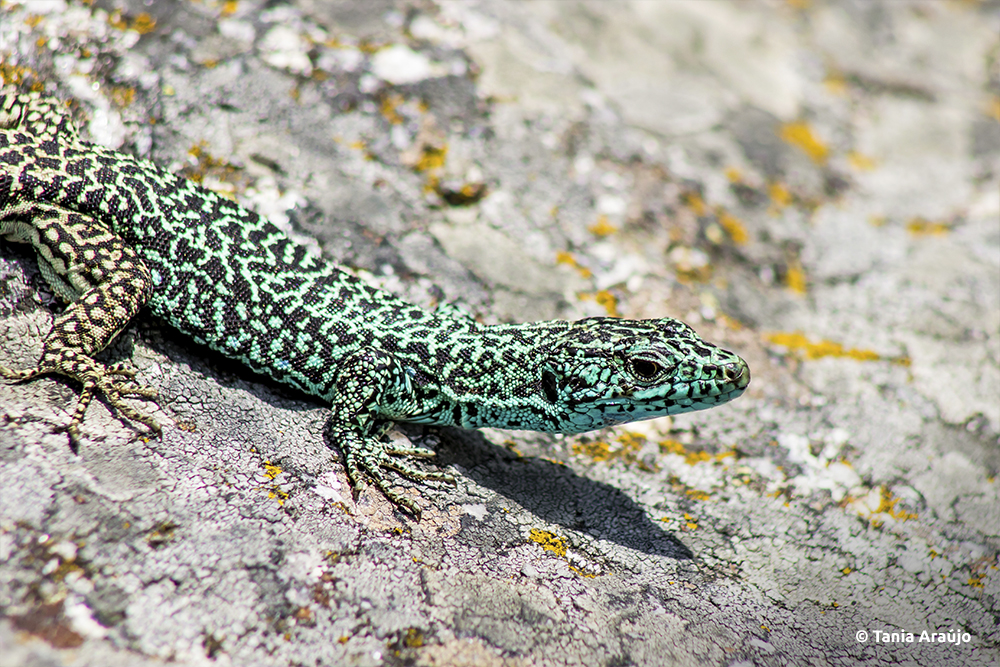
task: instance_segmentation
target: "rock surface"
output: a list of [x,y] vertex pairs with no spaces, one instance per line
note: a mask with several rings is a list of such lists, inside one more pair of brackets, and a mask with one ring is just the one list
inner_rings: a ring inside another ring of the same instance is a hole
[[[0,0],[0,75],[69,99],[89,139],[148,157],[234,196],[368,278],[425,306],[450,301],[488,321],[589,316],[678,317],[748,360],[755,376],[748,395],[722,408],[574,437],[446,429],[407,429],[460,478],[457,488],[420,488],[425,518],[412,522],[369,488],[353,500],[337,452],[323,444],[324,406],[250,373],[143,315],[107,355],[132,360],[158,392],[163,438],[151,440],[96,402],[89,409],[79,456],[55,429],[67,419],[78,388],[54,378],[0,388],[0,665],[334,665],[996,665],[1000,660],[1000,62],[1000,9],[995,1],[844,2],[426,2],[299,0],[287,3]],[[0,364],[32,364],[56,305],[29,252],[0,244]]]

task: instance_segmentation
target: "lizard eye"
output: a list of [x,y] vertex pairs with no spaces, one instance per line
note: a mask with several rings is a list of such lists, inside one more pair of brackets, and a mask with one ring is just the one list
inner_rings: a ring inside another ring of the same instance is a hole
[[629,367],[633,374],[639,378],[645,380],[651,380],[658,376],[663,370],[662,366],[647,359],[633,359],[629,361]]

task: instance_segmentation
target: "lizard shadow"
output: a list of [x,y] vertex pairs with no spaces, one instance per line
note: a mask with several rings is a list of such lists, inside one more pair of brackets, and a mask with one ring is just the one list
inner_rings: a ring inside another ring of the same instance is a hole
[[[398,423],[399,427],[418,443],[424,434],[433,433],[440,437],[436,458],[427,465],[440,469],[457,465],[458,473],[516,503],[543,521],[642,553],[679,560],[690,560],[695,557],[688,547],[650,518],[646,511],[624,492],[613,486],[581,476],[568,467],[536,456],[518,456],[490,442],[478,431],[447,427],[428,427]],[[213,376],[223,385],[238,383],[267,404],[296,412],[312,411],[323,404],[315,398],[293,388],[270,381],[244,366],[202,345],[193,344],[169,327],[162,328],[154,324],[142,333],[171,358]],[[318,472],[307,463],[292,456],[281,465],[308,484],[315,484]],[[323,466],[344,464],[339,443],[330,441],[324,427],[321,437],[335,461],[326,460]],[[259,447],[266,448],[266,443],[258,443]]]
[[[480,432],[452,428],[437,429],[441,437],[436,464],[442,467],[456,464],[464,475],[508,498],[546,522],[599,539],[609,541],[639,552],[682,560],[693,559],[693,554],[685,545],[651,520],[644,510],[618,488],[578,475],[569,468],[537,457],[519,457],[488,442]],[[316,399],[293,389],[272,383],[244,366],[202,345],[195,344],[156,318],[145,317],[131,327],[176,362],[183,362],[217,377],[223,385],[242,380],[250,384],[252,393],[271,404],[293,409],[314,410]],[[20,264],[27,281],[38,284],[36,263],[29,258],[32,251],[21,248],[12,250],[4,243],[1,258]],[[131,358],[132,342],[131,335],[117,337],[102,356],[109,356],[113,360]],[[16,298],[10,309],[31,307]],[[340,450],[336,443],[327,443],[339,458]],[[314,475],[304,475],[313,481]]]
[[690,549],[674,536],[652,521],[645,510],[620,489],[578,474],[569,467],[540,458],[530,456],[520,457],[491,443],[478,431],[442,427],[436,430],[442,436],[435,463],[442,467],[459,466],[461,474],[513,501],[542,520],[600,540],[605,540],[642,553],[680,560],[692,560],[694,556]]

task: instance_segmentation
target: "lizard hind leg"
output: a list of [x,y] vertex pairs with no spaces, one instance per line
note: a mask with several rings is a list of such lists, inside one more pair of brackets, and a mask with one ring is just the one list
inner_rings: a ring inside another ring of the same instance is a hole
[[41,358],[33,368],[17,371],[0,366],[0,376],[13,381],[28,381],[43,375],[58,374],[79,382],[83,386],[71,420],[61,429],[68,433],[72,447],[76,451],[80,438],[79,429],[91,400],[99,394],[118,415],[143,424],[155,432],[161,430],[156,420],[126,403],[122,397],[155,398],[155,391],[134,381],[135,372],[123,364],[106,365],[94,359],[121,331],[149,298],[152,286],[149,270],[133,250],[110,230],[101,231],[101,226],[93,219],[49,205],[37,204],[31,212],[30,225],[22,221],[0,227],[8,239],[31,242],[39,255],[39,262],[46,265],[80,296],[57,317],[44,340]]
[[68,434],[73,452],[77,451],[81,438],[79,427],[83,421],[88,407],[94,396],[99,394],[118,415],[143,424],[156,433],[160,431],[160,426],[154,418],[134,408],[122,399],[127,396],[149,399],[156,399],[157,393],[154,389],[138,384],[134,379],[136,372],[122,363],[105,365],[94,359],[80,343],[79,338],[65,335],[79,326],[79,314],[71,308],[57,318],[44,343],[41,357],[34,367],[21,370],[13,370],[0,365],[0,376],[15,382],[26,382],[41,376],[53,374],[62,375],[80,383],[82,387],[76,407],[69,422],[59,428]]

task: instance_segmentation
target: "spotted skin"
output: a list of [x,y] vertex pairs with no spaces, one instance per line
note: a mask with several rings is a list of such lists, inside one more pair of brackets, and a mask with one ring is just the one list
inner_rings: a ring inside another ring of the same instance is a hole
[[75,411],[66,428],[75,447],[89,401],[98,393],[121,415],[159,431],[156,420],[130,406],[122,397],[155,398],[155,391],[134,382],[134,373],[123,365],[106,366],[93,359],[144,306],[190,337],[270,377],[323,399],[331,405],[326,437],[341,450],[347,474],[355,489],[367,478],[400,507],[419,516],[418,504],[395,489],[387,469],[414,480],[454,481],[450,474],[414,468],[409,459],[433,457],[430,449],[391,446],[383,436],[392,422],[534,430],[555,433],[579,433],[612,425],[717,406],[741,395],[751,379],[744,360],[699,338],[689,326],[670,318],[634,321],[605,318],[485,326],[449,306],[429,312],[372,287],[336,265],[319,258],[258,215],[148,161],[81,141],[59,103],[35,94],[20,94],[8,88],[0,91],[0,238],[33,245],[44,277],[68,304],[43,341],[42,357],[34,368],[17,372],[0,366],[2,376],[21,381],[52,373],[72,378],[84,386]]

